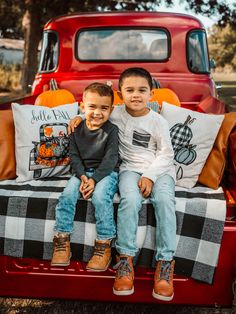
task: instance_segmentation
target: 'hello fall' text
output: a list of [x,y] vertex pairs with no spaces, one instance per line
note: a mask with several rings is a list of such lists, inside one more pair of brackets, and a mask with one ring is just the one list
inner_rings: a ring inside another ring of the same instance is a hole
[[46,122],[50,122],[53,118],[54,119],[57,121],[59,121],[63,119],[70,120],[70,117],[67,111],[63,111],[56,109],[54,109],[49,111],[43,110],[32,110],[32,114],[31,123],[33,124],[38,121]]

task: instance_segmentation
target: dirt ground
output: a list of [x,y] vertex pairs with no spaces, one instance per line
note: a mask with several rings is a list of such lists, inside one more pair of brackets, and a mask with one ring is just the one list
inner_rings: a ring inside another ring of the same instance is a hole
[[165,314],[219,314],[219,313],[226,314],[236,314],[236,309],[227,309],[199,307],[172,305],[144,304],[117,303],[99,302],[83,302],[79,301],[57,300],[20,299],[12,298],[0,298],[0,314],[11,314],[21,313],[34,314],[41,314],[45,313],[54,314],[62,314],[66,313],[70,314],[74,313],[83,314],[152,314],[160,313]]

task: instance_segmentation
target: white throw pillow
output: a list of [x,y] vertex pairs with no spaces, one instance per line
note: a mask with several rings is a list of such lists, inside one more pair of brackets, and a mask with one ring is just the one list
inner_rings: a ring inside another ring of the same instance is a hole
[[24,105],[20,105],[16,103],[12,103],[12,108],[15,127],[15,145],[17,182],[22,182],[30,180],[64,174],[69,171],[69,154],[68,156],[69,140],[67,130],[68,123],[71,118],[75,117],[78,111],[78,103],[76,103],[49,108],[44,106]]
[[167,103],[163,102],[162,107],[161,114],[169,123],[171,139],[175,155],[176,177],[177,180],[176,185],[188,188],[192,188],[196,184],[199,175],[213,146],[216,137],[225,115],[217,115],[201,113],[187,109],[171,105]]

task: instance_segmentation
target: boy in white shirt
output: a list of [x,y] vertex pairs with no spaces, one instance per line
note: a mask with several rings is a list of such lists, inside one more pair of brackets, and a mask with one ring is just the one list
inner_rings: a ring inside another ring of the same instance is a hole
[[[173,162],[174,156],[167,122],[163,117],[146,107],[151,95],[152,83],[152,78],[149,72],[142,68],[129,68],[121,74],[119,81],[119,93],[124,102],[124,106],[115,107],[110,117],[110,121],[119,127],[119,152],[122,163],[120,167],[119,180],[120,202],[118,209],[117,224],[117,233],[116,248],[120,255],[118,264],[114,267],[117,269],[115,281],[112,292],[117,295],[131,295],[134,291],[134,272],[132,259],[138,251],[136,239],[139,215],[142,206],[142,202],[145,198],[149,198],[154,208],[156,220],[156,255],[157,265],[154,280],[153,297],[165,301],[171,301],[174,295],[173,282],[174,262],[173,257],[176,247],[175,187],[175,171]],[[81,121],[73,122],[73,128]]]

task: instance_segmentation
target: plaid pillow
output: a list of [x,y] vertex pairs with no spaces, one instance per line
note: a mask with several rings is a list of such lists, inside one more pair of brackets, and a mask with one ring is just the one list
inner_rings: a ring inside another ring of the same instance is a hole
[[174,155],[176,170],[176,177],[177,181],[176,185],[188,188],[192,188],[196,184],[199,175],[213,146],[216,137],[225,115],[217,115],[201,113],[175,106],[171,106],[163,101],[161,115],[169,122],[171,140],[174,151]]

